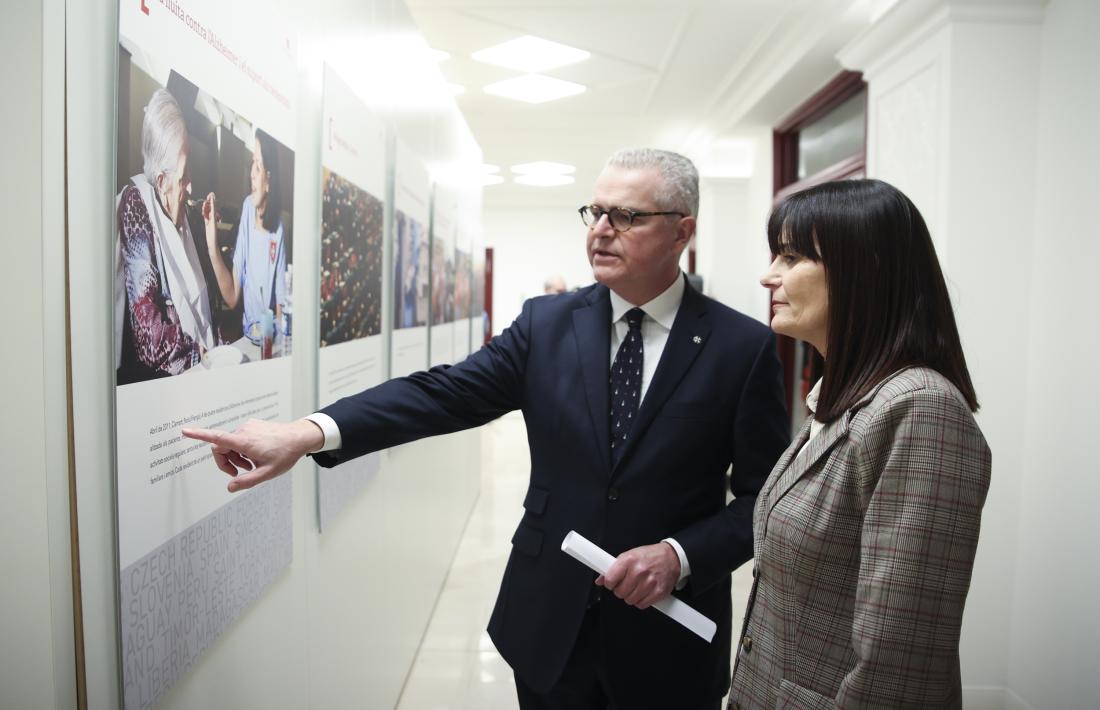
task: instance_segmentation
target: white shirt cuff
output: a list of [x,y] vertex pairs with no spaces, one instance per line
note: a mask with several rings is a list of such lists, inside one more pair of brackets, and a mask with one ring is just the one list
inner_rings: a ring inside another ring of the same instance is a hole
[[685,552],[679,543],[675,540],[671,538],[666,538],[661,541],[668,543],[674,550],[679,560],[681,569],[679,578],[675,589],[682,589],[686,582],[686,578],[690,575],[690,566]]
[[337,450],[341,448],[342,443],[340,431],[335,421],[329,416],[323,413],[318,412],[309,415],[304,418],[313,422],[320,428],[324,436],[324,442],[321,448],[315,450],[309,453],[316,453]]

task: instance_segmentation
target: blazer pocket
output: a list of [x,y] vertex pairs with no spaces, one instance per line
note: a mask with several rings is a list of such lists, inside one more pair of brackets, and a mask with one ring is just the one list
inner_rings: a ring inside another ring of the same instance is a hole
[[543,538],[543,533],[520,522],[511,541],[514,548],[519,551],[530,556],[535,557],[540,554]]
[[785,679],[781,679],[775,707],[778,710],[788,708],[805,708],[811,710],[832,710],[834,706],[834,700]]
[[523,503],[523,507],[529,512],[534,515],[541,515],[545,510],[549,494],[548,490],[532,486],[529,489]]
[[678,419],[701,420],[708,420],[716,417],[717,402],[667,402],[661,409],[658,416]]

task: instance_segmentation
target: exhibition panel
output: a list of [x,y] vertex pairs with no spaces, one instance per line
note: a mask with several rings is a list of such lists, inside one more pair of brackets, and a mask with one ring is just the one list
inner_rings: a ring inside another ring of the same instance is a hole
[[406,144],[399,140],[396,146],[396,159],[394,187],[393,312],[394,318],[390,367],[390,377],[404,376],[426,367],[428,360],[428,322],[430,297],[429,274],[429,253],[430,181],[427,169]]
[[[386,372],[384,330],[391,320],[383,310],[384,195],[390,170],[386,160],[387,131],[384,122],[370,112],[329,64],[325,66],[322,118],[322,199],[320,243],[320,306],[319,403],[321,407],[384,381]],[[354,497],[362,492],[379,468],[381,453],[374,453],[342,464],[318,475],[318,511],[321,530],[325,529]]]
[[466,358],[471,353],[471,338],[472,320],[471,316],[473,267],[472,254],[473,245],[471,228],[464,221],[460,221],[456,232],[454,298],[455,319],[454,332],[453,361],[458,362]]
[[454,323],[456,315],[455,290],[456,265],[455,260],[455,246],[457,226],[457,202],[454,194],[437,185],[433,191],[431,233],[430,284],[430,365],[451,364],[454,360]]
[[181,426],[233,429],[249,419],[288,419],[291,414],[291,349],[289,315],[292,289],[297,47],[291,29],[265,18],[239,16],[232,6],[196,1],[185,6],[120,3],[114,314],[116,390],[118,558],[123,692],[125,708],[151,707],[289,564],[292,556],[291,483],[287,478],[234,498],[211,480],[209,447],[180,437]]

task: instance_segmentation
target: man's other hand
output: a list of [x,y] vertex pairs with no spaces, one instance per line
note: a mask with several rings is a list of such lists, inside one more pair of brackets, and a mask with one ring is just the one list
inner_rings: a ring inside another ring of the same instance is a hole
[[605,574],[598,577],[595,583],[606,588],[628,604],[643,609],[668,596],[679,579],[680,571],[680,562],[675,550],[666,542],[634,548],[619,555]]
[[215,462],[219,469],[233,477],[227,487],[230,492],[247,489],[281,474],[290,469],[302,456],[323,446],[324,436],[320,428],[311,421],[303,419],[288,423],[250,420],[232,433],[216,430],[187,428],[182,430],[183,436],[211,443]]

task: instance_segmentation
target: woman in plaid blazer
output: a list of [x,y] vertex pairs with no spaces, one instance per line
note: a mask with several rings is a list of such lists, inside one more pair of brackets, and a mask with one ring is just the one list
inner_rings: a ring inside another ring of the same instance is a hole
[[990,475],[990,451],[972,415],[977,406],[946,287],[929,233],[916,207],[894,187],[872,179],[823,184],[792,196],[774,210],[767,233],[775,259],[761,282],[772,291],[772,329],[812,344],[825,358],[824,374],[806,400],[813,415],[778,462],[759,495],[754,514],[754,582],[736,655],[729,708],[960,708],[959,632]]

